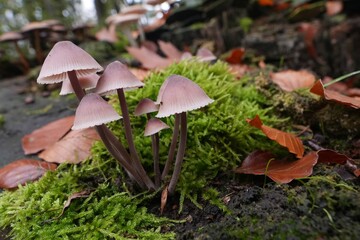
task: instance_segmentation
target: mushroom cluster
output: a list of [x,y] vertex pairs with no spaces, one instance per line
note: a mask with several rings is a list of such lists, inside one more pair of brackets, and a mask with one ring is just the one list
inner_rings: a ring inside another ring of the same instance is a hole
[[[41,84],[47,84],[62,82],[62,89],[61,94],[75,93],[80,103],[77,108],[72,129],[79,129],[95,127],[104,144],[110,153],[121,165],[132,179],[142,188],[150,190],[155,190],[160,188],[164,182],[173,162],[177,148],[176,158],[173,172],[171,176],[168,188],[169,193],[174,193],[180,175],[182,163],[185,155],[187,132],[187,112],[203,107],[213,102],[199,86],[189,79],[178,75],[172,75],[166,79],[160,89],[156,102],[146,98],[140,101],[134,112],[134,116],[146,115],[148,120],[144,132],[144,136],[151,136],[154,165],[154,182],[144,168],[134,143],[130,118],[125,96],[125,91],[144,87],[144,83],[137,79],[125,65],[118,61],[114,61],[107,66],[101,76],[97,74],[104,69],[85,51],[69,41],[63,41],[55,44],[46,58],[39,75],[37,82]],[[159,158],[159,132],[170,127],[159,119],[175,114],[175,122],[168,157],[164,168],[161,173]],[[128,150],[124,146],[119,138],[104,124],[122,119]],[[121,116],[106,102],[102,95],[117,94],[122,114]],[[151,116],[152,112],[157,112],[157,116]]]

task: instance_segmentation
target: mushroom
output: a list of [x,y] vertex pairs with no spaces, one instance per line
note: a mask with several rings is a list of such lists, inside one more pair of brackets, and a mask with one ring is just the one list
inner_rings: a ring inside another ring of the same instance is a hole
[[205,106],[213,102],[199,86],[191,80],[179,75],[171,75],[163,84],[160,89],[157,101],[160,105],[158,113],[156,117],[160,118],[169,116],[175,114],[175,119],[180,118],[179,122],[180,128],[180,140],[177,154],[173,173],[168,187],[169,193],[173,194],[179,178],[182,164],[185,153],[187,133],[187,111],[194,110]]
[[160,187],[161,176],[159,162],[159,134],[158,134],[161,130],[169,128],[169,126],[160,120],[156,118],[150,118],[145,127],[144,136],[151,136],[152,144],[153,155],[154,163],[155,183],[156,188]]
[[[87,90],[95,88],[100,77],[100,76],[95,73],[94,73],[84,76],[78,78],[79,82],[80,85],[82,89],[86,89]],[[67,79],[62,82],[62,86],[59,95],[66,95],[72,93],[74,93],[73,87],[72,86],[70,80]]]
[[200,61],[207,62],[215,61],[217,59],[215,55],[209,50],[206,48],[200,48],[197,50],[196,57],[198,57]]
[[29,64],[24,55],[20,49],[17,42],[23,39],[23,37],[20,33],[16,32],[8,32],[3,34],[0,37],[0,42],[13,42],[16,50],[19,55],[20,61],[23,66],[23,72],[26,73],[30,70]]
[[36,58],[39,64],[42,64],[44,59],[43,49],[41,39],[41,33],[49,30],[49,26],[48,23],[44,22],[31,22],[27,24],[21,29],[22,33],[26,35],[26,34],[30,35],[30,42],[34,49],[36,54]]
[[137,79],[125,65],[118,61],[116,61],[109,64],[106,68],[103,74],[100,78],[96,87],[95,92],[99,94],[110,94],[116,91],[119,99],[120,106],[123,116],[123,120],[126,139],[127,140],[134,167],[139,171],[140,176],[142,176],[145,183],[149,188],[154,188],[154,184],[148,176],[142,165],[134,144],[131,127],[129,114],[127,106],[125,97],[124,90],[127,90],[142,87],[144,86],[144,83]]
[[120,27],[132,46],[137,47],[137,45],[136,41],[132,35],[131,28],[131,27],[134,23],[137,27],[141,35],[142,31],[142,29],[140,24],[139,21],[141,17],[141,15],[139,14],[118,14],[112,18],[111,24],[113,24]]

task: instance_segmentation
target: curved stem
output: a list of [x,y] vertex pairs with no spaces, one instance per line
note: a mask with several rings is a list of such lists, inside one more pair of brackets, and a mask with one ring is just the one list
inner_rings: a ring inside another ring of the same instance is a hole
[[19,55],[20,61],[21,62],[23,66],[23,70],[25,74],[29,72],[30,66],[29,68],[29,64],[24,55],[20,49],[20,48],[17,42],[15,40],[14,43],[16,50]]
[[180,138],[179,147],[176,158],[174,169],[169,185],[168,190],[170,194],[174,194],[175,188],[180,176],[181,168],[185,153],[187,134],[187,119],[186,112],[183,112],[179,114],[181,118],[180,121]]
[[168,155],[168,158],[165,164],[165,166],[162,173],[161,179],[164,180],[168,173],[171,165],[173,162],[173,161],[175,154],[176,147],[178,140],[179,131],[180,121],[180,115],[178,114],[175,115],[175,120],[173,133],[171,142]]
[[161,177],[159,161],[159,136],[157,132],[156,134],[155,134],[151,136],[152,144],[153,155],[154,165],[155,180],[155,184],[156,188],[159,188],[160,186]]
[[68,71],[67,73],[70,80],[70,82],[75,93],[79,101],[81,101],[84,96],[85,96],[85,92],[82,88],[80,84],[75,70],[71,70],[73,71]]
[[138,172],[141,177],[143,178],[144,182],[149,189],[155,189],[154,183],[152,181],[147,174],[140,161],[140,159],[135,147],[134,141],[133,140],[129,114],[123,89],[118,89],[117,92],[123,117],[124,126],[125,134],[128,144],[130,152],[130,155],[133,161],[133,165]]

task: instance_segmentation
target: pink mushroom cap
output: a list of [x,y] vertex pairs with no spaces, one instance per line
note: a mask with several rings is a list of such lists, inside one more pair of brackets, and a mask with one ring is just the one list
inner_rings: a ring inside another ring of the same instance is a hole
[[114,91],[118,89],[122,89],[127,90],[142,87],[144,86],[144,83],[139,80],[128,68],[126,65],[118,61],[114,61],[107,66],[99,80],[96,88],[95,92],[99,94],[110,94]]
[[150,136],[155,134],[161,131],[161,130],[169,128],[169,126],[159,119],[157,118],[151,118],[147,123],[145,128],[144,135],[145,136]]
[[212,61],[217,59],[215,55],[209,50],[206,48],[202,48],[198,49],[198,50],[196,54],[196,58],[197,56],[200,60],[201,61]]
[[136,107],[134,113],[135,116],[139,116],[145,114],[158,111],[159,107],[159,105],[155,103],[155,102],[148,98],[145,98],[141,100]]
[[49,53],[44,62],[37,80],[38,84],[49,84],[54,83],[61,82],[68,79],[67,72],[75,70],[79,78],[84,76],[98,72],[103,70],[99,63],[86,52],[82,49],[69,41],[63,41],[56,43]]
[[75,114],[74,124],[71,130],[75,130],[87,128],[103,124],[120,119],[122,117],[113,109],[111,105],[106,102],[102,97],[97,94],[93,93],[88,93],[90,94],[85,95],[80,102]]
[[[80,77],[79,80],[79,81],[81,88],[86,89],[86,90],[95,88],[100,77],[100,76],[95,73],[92,74]],[[63,81],[62,84],[61,90],[59,94],[60,95],[65,95],[69,94],[74,93],[73,87],[72,86],[70,80],[66,79],[68,80]]]
[[160,89],[158,96],[157,101],[160,105],[158,113],[155,117],[166,117],[171,115],[198,109],[207,105],[213,102],[215,100],[210,99],[200,86],[195,83],[189,79],[179,75],[171,75],[163,84]]

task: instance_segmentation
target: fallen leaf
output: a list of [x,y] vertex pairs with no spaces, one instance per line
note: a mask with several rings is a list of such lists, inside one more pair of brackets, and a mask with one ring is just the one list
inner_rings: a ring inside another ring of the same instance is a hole
[[71,194],[68,198],[63,207],[62,211],[58,217],[56,217],[56,219],[61,217],[66,209],[67,208],[69,207],[71,203],[74,199],[88,197],[90,194],[90,190],[83,190],[85,191],[76,192]]
[[68,134],[62,139],[51,146],[39,154],[39,157],[43,159],[48,162],[65,163],[63,162],[72,163],[79,163],[83,161],[89,157],[90,153],[90,149],[92,145],[95,141],[101,139],[97,133],[94,128],[86,128],[88,129],[74,130]]
[[311,175],[313,171],[313,167],[317,162],[318,156],[316,152],[311,152],[305,156],[300,159],[296,160],[275,160],[273,155],[271,153],[262,151],[255,151],[250,154],[242,163],[241,167],[237,168],[234,172],[241,173],[259,175],[266,175],[274,181],[280,183],[288,183],[295,179],[300,178],[306,177]]
[[321,81],[320,80],[316,82],[310,90],[310,92],[323,97],[327,100],[329,100],[337,102],[351,107],[356,109],[360,108],[360,100],[350,97],[343,95],[335,91],[324,89],[324,87]]
[[314,59],[318,59],[318,55],[314,42],[314,40],[318,31],[319,31],[319,27],[317,24],[304,22],[302,23],[300,23],[298,30],[303,34],[304,40],[306,47],[308,53],[310,57],[311,57]]
[[167,202],[168,194],[168,186],[165,186],[165,187],[162,192],[161,197],[161,203],[160,210],[160,214],[162,214]]
[[281,131],[264,125],[258,115],[256,115],[254,119],[247,119],[247,121],[250,125],[262,130],[265,135],[272,140],[276,141],[278,143],[282,146],[286,147],[292,153],[296,154],[296,157],[300,158],[303,156],[304,152],[304,147],[301,140],[297,137],[292,134]]
[[344,164],[349,160],[351,159],[345,155],[341,154],[329,149],[318,150],[317,152],[319,159],[318,157],[318,162],[323,163],[329,163]]
[[169,59],[176,60],[180,60],[182,55],[182,51],[181,53],[172,43],[168,42],[166,42],[159,40],[158,43],[161,50],[167,57]]
[[261,6],[273,6],[274,5],[274,1],[272,0],[258,0],[258,4]]
[[49,163],[42,161],[30,159],[19,159],[7,165],[0,169],[0,188],[7,189],[12,189],[16,188],[19,184],[24,185],[25,183],[34,181],[40,178],[46,171],[51,170],[51,171],[57,169],[57,164]]
[[143,46],[139,48],[135,47],[128,47],[126,48],[130,55],[132,56],[140,62],[144,68],[149,69],[154,69],[158,68],[161,69],[166,67],[173,63],[174,61],[170,59],[160,57],[159,55]]
[[52,122],[34,131],[30,134],[26,135],[22,138],[22,147],[26,155],[29,154],[33,154],[47,148],[52,145],[56,142],[68,132],[73,124],[74,120],[74,116],[69,116],[71,117],[66,117]]
[[273,82],[277,84],[282,90],[289,92],[291,92],[298,89],[304,88],[308,88],[312,87],[316,80],[314,75],[311,73],[305,70],[296,71],[292,70],[286,70],[279,72],[275,73],[271,73],[270,76]]
[[144,80],[150,73],[150,71],[148,70],[146,70],[138,68],[129,68],[129,69],[131,72],[132,73],[136,76],[136,78],[140,80],[140,81],[144,81]]
[[360,169],[357,169],[353,172],[356,177],[360,177]]
[[245,73],[249,72],[251,70],[249,66],[245,64],[230,64],[229,67],[231,73],[235,75],[237,79],[239,79],[243,77]]
[[231,64],[240,64],[242,63],[242,59],[245,53],[245,49],[243,48],[234,48],[236,49],[232,49],[229,56],[225,58],[225,61]]

